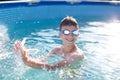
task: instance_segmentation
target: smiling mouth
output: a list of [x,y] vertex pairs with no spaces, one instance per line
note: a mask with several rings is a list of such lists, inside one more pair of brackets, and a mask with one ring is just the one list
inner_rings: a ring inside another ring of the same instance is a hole
[[69,42],[73,42],[75,40],[73,39],[65,39]]

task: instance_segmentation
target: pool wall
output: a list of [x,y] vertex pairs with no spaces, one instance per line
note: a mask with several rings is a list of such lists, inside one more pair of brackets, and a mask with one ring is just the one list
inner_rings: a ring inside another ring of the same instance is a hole
[[112,15],[117,15],[117,17],[120,17],[120,11],[120,7],[119,3],[117,4],[115,4],[107,2],[82,2],[76,3],[72,4],[74,3],[70,3],[63,1],[41,1],[40,3],[32,4],[31,4],[24,2],[20,2],[0,3],[0,23],[9,22],[23,20],[29,20],[33,19],[31,20],[37,19],[35,20],[40,19],[46,19],[55,18],[60,17],[58,16],[64,17],[68,15],[73,16],[87,16],[91,15],[94,16],[98,16],[102,15],[103,16],[108,17]]

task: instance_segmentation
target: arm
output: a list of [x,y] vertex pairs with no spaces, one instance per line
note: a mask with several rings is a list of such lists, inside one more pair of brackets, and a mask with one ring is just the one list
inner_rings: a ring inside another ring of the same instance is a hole
[[52,65],[44,63],[45,62],[39,62],[34,60],[36,59],[32,59],[28,58],[30,59],[24,61],[26,65],[27,64],[29,66],[34,67],[32,68],[44,69],[51,70],[49,69],[53,70],[57,68],[59,68],[67,66],[82,59],[80,55],[74,55],[72,56],[57,63]]
[[[43,68],[48,69],[54,69],[62,67],[67,66],[72,63],[77,61],[80,60],[80,56],[78,55],[74,55],[57,63],[53,65],[47,64],[41,61],[39,61],[35,59],[30,58],[28,55],[27,51],[23,45],[22,45],[20,41],[17,41],[15,44],[14,49],[15,51],[19,51],[19,49],[22,55],[23,62],[27,65],[34,68],[43,69]],[[54,51],[53,50],[53,52],[54,52]]]
[[29,57],[28,53],[24,46],[25,45],[21,45],[23,44],[19,41],[16,41],[14,47],[14,51],[16,52],[20,51],[22,58],[23,62],[27,65],[34,68],[43,68],[42,61],[41,63],[42,60],[33,59]]
[[81,55],[74,55],[61,61],[57,63],[52,65],[46,64],[44,64],[44,67],[47,69],[54,69],[63,67],[68,66],[73,63],[78,61],[82,59]]
[[41,69],[54,70],[54,69],[64,67],[70,65],[72,63],[78,61],[74,59],[69,59],[71,58],[63,60],[55,64],[52,64],[52,65],[44,63],[45,62],[36,61],[36,59],[32,59],[32,58],[27,57],[23,59],[24,63],[29,66],[34,68]]
[[21,52],[23,62],[27,65],[34,68],[44,68],[45,65],[46,68],[50,68],[51,66],[52,65],[48,65],[42,62],[44,61],[49,57],[53,55],[54,54],[54,50],[52,50],[51,54],[46,56],[39,59],[34,59],[30,58],[27,51],[24,46],[25,45],[22,45],[20,41],[16,41],[14,47],[14,51],[16,52],[20,51],[20,54]]

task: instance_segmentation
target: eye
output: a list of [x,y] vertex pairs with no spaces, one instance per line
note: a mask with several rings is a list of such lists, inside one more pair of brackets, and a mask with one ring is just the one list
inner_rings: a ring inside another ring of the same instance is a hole
[[69,34],[70,32],[68,30],[64,30],[64,34]]

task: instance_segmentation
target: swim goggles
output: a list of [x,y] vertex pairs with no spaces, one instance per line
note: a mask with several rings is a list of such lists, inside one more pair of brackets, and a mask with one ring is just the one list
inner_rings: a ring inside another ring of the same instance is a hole
[[61,30],[61,33],[65,35],[69,35],[71,33],[76,36],[80,33],[78,32],[80,31],[76,30],[71,31],[66,29],[67,30]]

